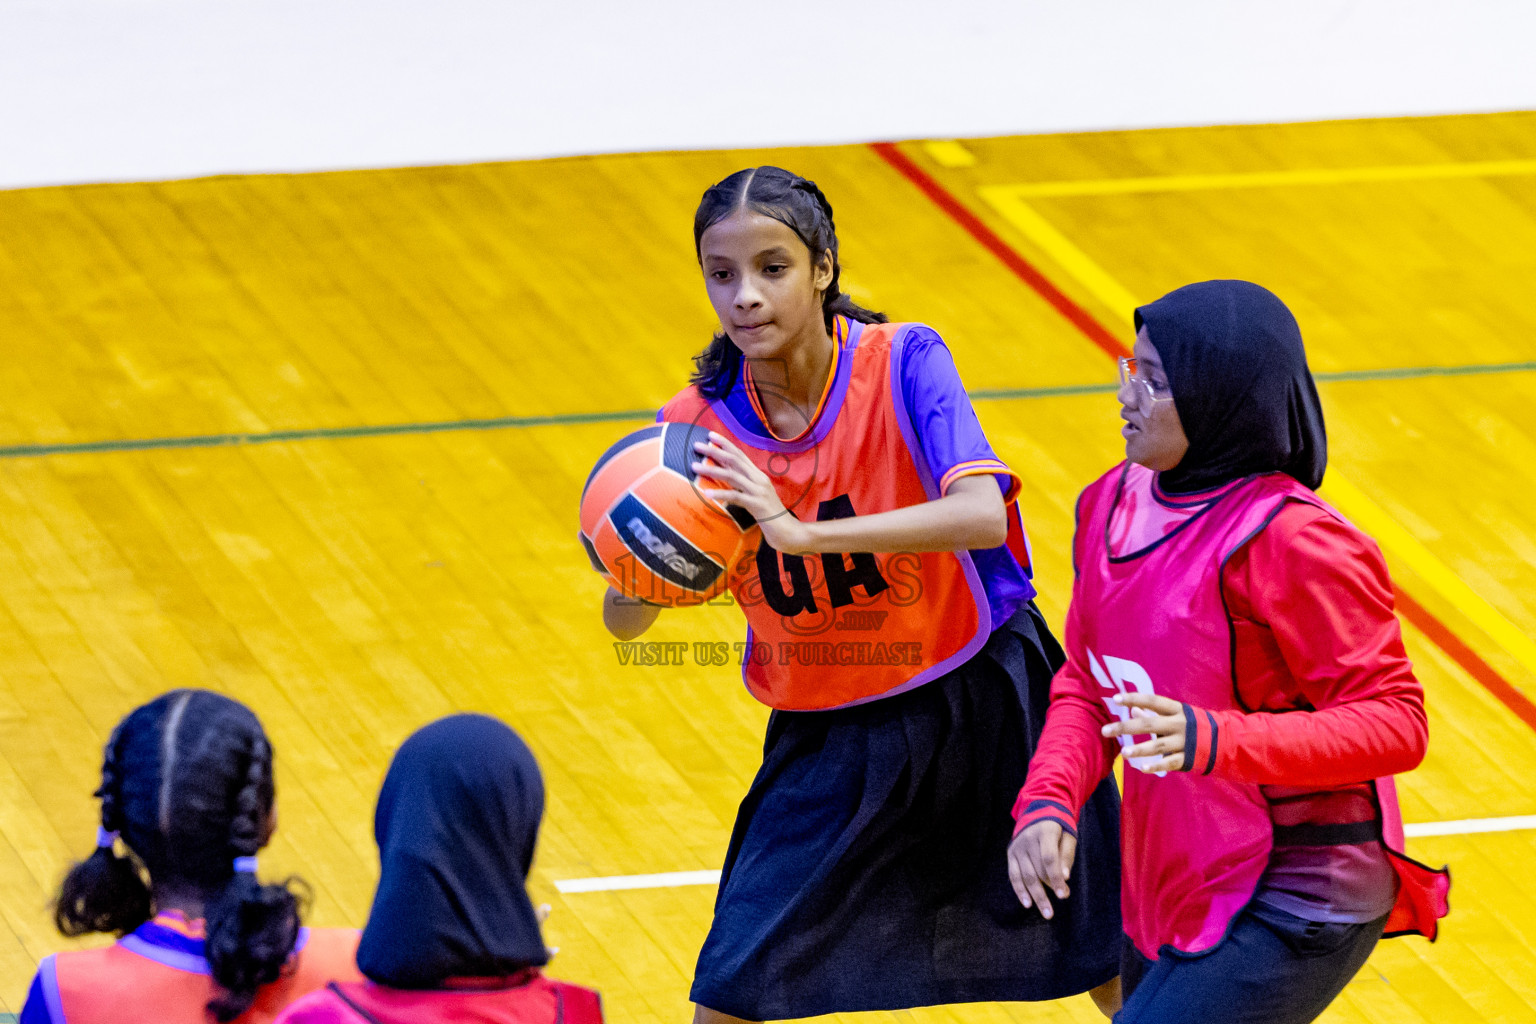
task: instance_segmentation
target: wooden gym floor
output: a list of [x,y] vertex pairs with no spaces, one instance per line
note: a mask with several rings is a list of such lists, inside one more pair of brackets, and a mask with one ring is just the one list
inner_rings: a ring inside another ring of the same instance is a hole
[[[0,1005],[16,1012],[39,956],[68,945],[51,930],[47,903],[67,864],[92,846],[100,744],[122,713],[170,686],[213,686],[251,704],[278,746],[281,825],[263,872],[300,872],[316,889],[313,924],[361,925],[375,880],[372,801],[391,752],[415,726],[458,708],[499,714],[528,736],[546,771],[549,805],[532,891],[553,905],[554,972],[601,988],[615,1024],[679,1022],[714,891],[708,884],[561,893],[556,881],[718,868],[736,805],[756,767],[766,712],[744,695],[734,667],[621,665],[596,613],[602,586],[575,543],[577,493],[595,455],[676,391],[714,324],[691,252],[691,213],[703,188],[739,167],[772,161],[816,178],[836,205],[849,288],[862,303],[935,325],[949,342],[996,450],[1022,472],[1045,612],[1059,625],[1070,586],[1068,547],[1075,494],[1119,456],[1111,353],[1129,341],[1130,306],[1198,278],[1247,277],[1277,290],[1299,314],[1328,414],[1333,453],[1325,493],[1383,543],[1402,589],[1407,641],[1430,697],[1430,757],[1401,783],[1412,854],[1454,869],[1453,911],[1437,944],[1405,938],[1383,944],[1325,1021],[1524,1021],[1536,1018],[1535,819],[1536,715],[1536,429],[1536,113],[1489,116],[1133,132],[749,152],[707,152],[0,192]],[[1059,1004],[964,1007],[867,1016],[870,1021],[1097,1021],[1082,996]],[[730,607],[667,613],[649,639],[736,641],[743,625]]]

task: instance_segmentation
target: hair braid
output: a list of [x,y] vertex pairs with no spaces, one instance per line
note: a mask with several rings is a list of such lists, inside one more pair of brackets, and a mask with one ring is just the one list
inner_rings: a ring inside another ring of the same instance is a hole
[[233,800],[233,814],[230,831],[230,846],[236,855],[245,856],[254,855],[260,847],[266,816],[271,804],[272,784],[271,770],[272,766],[270,745],[263,736],[252,737],[242,783]]
[[813,226],[808,238],[803,238],[811,252],[813,260],[818,263],[830,251],[832,275],[822,297],[823,310],[829,327],[834,316],[833,306],[841,295],[840,286],[840,267],[839,251],[832,206],[816,182],[800,177],[791,187],[809,195],[816,204]]
[[258,732],[239,755],[244,765],[233,774],[240,782],[232,798],[228,845],[232,875],[220,896],[207,909],[207,955],[213,977],[225,990],[209,1002],[208,1008],[220,1022],[230,1021],[248,1009],[260,987],[278,979],[296,944],[300,921],[300,896],[290,888],[293,880],[277,885],[261,885],[252,871],[233,871],[233,857],[253,856],[264,843],[273,798],[272,751],[267,739]]
[[814,181],[802,177],[797,179],[792,187],[810,194],[817,203],[820,211],[826,222],[826,232],[830,237],[830,243],[826,246],[836,252],[837,247],[833,209],[825,194]]
[[119,832],[122,826],[121,816],[118,809],[119,785],[117,762],[119,742],[124,730],[124,722],[120,722],[114,729],[104,749],[100,786],[93,794],[100,802],[100,822],[102,829],[111,832]]
[[[149,919],[152,909],[151,893],[136,865],[131,859],[118,856],[112,844],[98,844],[97,849],[84,860],[76,863],[65,878],[54,906],[54,920],[59,931],[66,936],[76,936],[94,932],[126,933]],[[118,763],[121,742],[127,723],[127,719],[115,728],[104,749],[101,783],[94,794],[101,802],[100,818],[102,830],[115,833],[123,824],[119,803],[121,797]]]

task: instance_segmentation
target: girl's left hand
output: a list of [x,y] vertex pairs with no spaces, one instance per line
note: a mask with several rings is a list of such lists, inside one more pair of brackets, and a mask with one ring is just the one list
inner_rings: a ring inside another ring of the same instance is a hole
[[1122,753],[1128,764],[1132,758],[1165,755],[1159,760],[1141,766],[1141,770],[1148,773],[1184,771],[1187,723],[1184,705],[1163,696],[1140,693],[1119,693],[1113,698],[1114,702],[1133,711],[1130,720],[1117,721],[1103,727],[1100,733],[1107,738],[1131,735],[1151,734],[1152,738],[1134,745]]
[[[746,509],[759,523],[765,540],[776,550],[789,554],[803,553],[808,533],[806,525],[784,506],[769,477],[736,446],[721,434],[711,431],[708,442],[697,442],[694,446],[700,457],[691,467],[702,479],[699,493],[724,505],[733,504]],[[702,487],[705,479],[723,485],[720,489]]]

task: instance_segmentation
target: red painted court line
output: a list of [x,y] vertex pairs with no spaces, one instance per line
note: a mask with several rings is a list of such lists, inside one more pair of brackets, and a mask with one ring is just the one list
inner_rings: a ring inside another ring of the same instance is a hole
[[[890,142],[876,142],[869,146],[1018,276],[1101,349],[1114,358],[1130,354],[1124,345],[1089,313],[1053,285],[1037,268],[1024,259],[952,194]],[[1529,727],[1536,731],[1536,705],[1402,588],[1395,585],[1398,606],[1404,617]]]
[[1447,627],[1399,586],[1395,586],[1397,605],[1403,616],[1407,619],[1527,725],[1536,731],[1536,705],[1523,693],[1507,681]]
[[871,143],[871,148],[888,163],[911,182],[973,237],[1107,354],[1116,359],[1130,354],[1129,348],[1091,315],[1062,292],[1035,267],[1012,248],[942,186],[906,156],[893,142]]

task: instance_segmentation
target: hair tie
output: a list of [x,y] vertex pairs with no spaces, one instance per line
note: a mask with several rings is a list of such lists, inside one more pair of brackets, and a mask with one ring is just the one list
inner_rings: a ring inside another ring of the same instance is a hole
[[97,847],[101,849],[111,849],[115,844],[119,837],[119,832],[114,830],[108,830],[102,826],[98,826],[97,835]]
[[253,875],[257,873],[258,859],[254,854],[250,856],[241,856],[234,858],[233,865],[234,872],[237,874],[249,874]]

